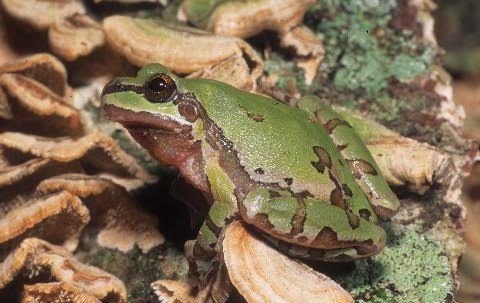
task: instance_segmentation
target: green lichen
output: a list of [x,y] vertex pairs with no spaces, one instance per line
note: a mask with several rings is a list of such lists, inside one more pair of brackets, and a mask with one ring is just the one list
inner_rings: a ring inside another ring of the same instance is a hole
[[393,12],[397,4],[395,0],[363,0],[359,1],[319,0],[306,17],[306,22],[317,32],[322,35],[326,52],[326,72],[333,81],[335,87],[342,90],[356,91],[373,98],[383,95],[391,78],[404,81],[425,73],[434,60],[436,54],[433,46],[423,45],[411,31],[395,31],[389,25]]
[[390,234],[390,242],[381,254],[369,259],[356,262],[355,270],[339,277],[338,281],[353,294],[357,302],[367,302],[378,303],[382,302],[411,303],[434,303],[443,302],[450,296],[454,289],[453,282],[450,275],[451,271],[448,259],[445,255],[442,244],[427,234],[420,234],[413,230],[408,230],[396,235]]

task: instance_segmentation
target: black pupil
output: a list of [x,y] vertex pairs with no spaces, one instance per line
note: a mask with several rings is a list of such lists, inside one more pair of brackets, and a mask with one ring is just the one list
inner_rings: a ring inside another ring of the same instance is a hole
[[172,79],[167,75],[163,74],[159,74],[154,76],[148,80],[145,86],[145,92],[144,96],[148,99],[147,100],[153,103],[164,103],[170,101],[171,97],[172,97],[176,90],[176,85],[173,79]]
[[164,78],[159,76],[150,80],[147,84],[149,90],[156,93],[160,93],[166,90],[167,84]]

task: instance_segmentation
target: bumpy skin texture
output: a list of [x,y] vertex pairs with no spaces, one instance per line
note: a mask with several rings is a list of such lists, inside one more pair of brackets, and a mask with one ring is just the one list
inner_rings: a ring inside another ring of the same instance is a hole
[[[375,210],[380,210],[381,217],[387,217],[395,212],[398,202],[387,186],[371,156],[360,140],[351,127],[325,105],[313,106],[321,100],[315,98],[302,102],[304,110],[294,108],[270,98],[241,91],[229,85],[213,80],[180,78],[170,73],[161,65],[151,64],[143,68],[135,78],[116,78],[105,87],[102,98],[104,111],[109,118],[123,124],[137,141],[162,163],[175,166],[187,181],[211,198],[212,205],[196,241],[185,244],[192,272],[202,282],[208,280],[217,241],[222,229],[233,220],[241,220],[253,226],[286,253],[298,257],[330,261],[349,260],[368,257],[379,252],[385,244],[385,232],[379,225]],[[367,197],[372,190],[380,198],[368,201]]]

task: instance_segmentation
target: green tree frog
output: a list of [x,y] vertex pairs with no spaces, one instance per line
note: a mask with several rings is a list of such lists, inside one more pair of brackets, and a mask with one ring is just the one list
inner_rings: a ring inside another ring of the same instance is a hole
[[187,242],[186,251],[191,273],[200,282],[208,279],[220,234],[225,226],[234,220],[241,220],[287,254],[299,258],[327,261],[342,261],[363,258],[379,253],[385,245],[386,232],[380,227],[378,217],[387,218],[393,215],[398,207],[398,200],[387,184],[372,156],[353,128],[338,114],[314,96],[302,97],[297,108],[267,97],[242,91],[224,83],[208,79],[180,78],[159,64],[150,64],[141,69],[136,76],[115,78],[104,89],[102,96],[103,110],[107,117],[122,124],[137,141],[162,163],[174,166],[189,183],[204,193],[210,202],[209,211],[196,240]]

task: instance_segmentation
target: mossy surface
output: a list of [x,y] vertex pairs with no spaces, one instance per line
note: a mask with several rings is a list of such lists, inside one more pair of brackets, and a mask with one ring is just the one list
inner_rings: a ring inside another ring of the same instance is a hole
[[454,289],[449,262],[443,249],[443,245],[428,234],[420,234],[413,230],[407,230],[395,235],[390,229],[389,236],[389,243],[382,253],[369,259],[356,262],[354,270],[345,275],[336,278],[355,298],[357,302],[369,302],[376,303],[385,302],[408,303],[431,303],[444,302],[452,293]]
[[76,255],[83,263],[98,267],[111,273],[123,281],[127,289],[128,295],[128,302],[136,303],[145,302],[156,302],[159,300],[149,285],[153,282],[160,279],[169,279],[184,280],[186,277],[188,266],[182,251],[175,248],[168,244],[160,247],[156,247],[144,254],[136,247],[129,251],[124,253],[114,249],[110,249],[101,247],[97,244],[93,235],[88,233],[82,238],[81,245]]
[[350,91],[357,91],[369,97],[376,98],[384,94],[391,78],[401,81],[408,80],[425,73],[434,60],[436,53],[434,46],[425,45],[418,40],[413,31],[392,29],[390,25],[397,2],[393,0],[380,1],[376,0],[350,1],[320,0],[311,10],[307,17],[307,23],[323,36],[324,45],[326,52],[325,61],[326,67],[325,72],[331,79],[335,88]]

